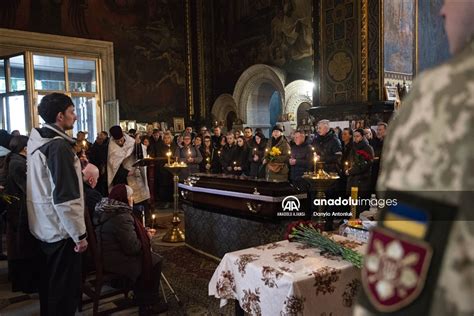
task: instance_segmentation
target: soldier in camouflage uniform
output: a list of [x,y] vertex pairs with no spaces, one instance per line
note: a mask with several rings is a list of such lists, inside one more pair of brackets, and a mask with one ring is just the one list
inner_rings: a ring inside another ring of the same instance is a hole
[[[444,254],[433,252],[433,257],[442,256],[436,285],[430,301],[423,306],[426,315],[474,315],[474,203],[473,199],[474,183],[474,25],[474,0],[446,0],[441,13],[445,19],[445,25],[453,58],[448,62],[419,76],[415,82],[401,109],[389,125],[388,133],[383,151],[383,165],[378,182],[378,191],[382,194],[388,190],[410,191],[414,194],[441,203],[448,203],[457,206],[457,214],[449,234]],[[355,307],[354,315],[379,315],[384,313],[369,312],[362,296],[359,304]],[[417,304],[416,298],[411,304]],[[401,311],[401,315],[410,315]]]

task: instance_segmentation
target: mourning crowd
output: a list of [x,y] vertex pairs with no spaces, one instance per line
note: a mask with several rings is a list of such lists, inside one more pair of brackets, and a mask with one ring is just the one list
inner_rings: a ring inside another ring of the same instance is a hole
[[[223,133],[219,126],[210,130],[203,125],[197,133],[189,125],[183,133],[175,134],[168,130],[155,129],[147,133],[138,133],[134,130],[124,131],[119,125],[99,133],[94,143],[89,143],[84,132],[78,132],[74,139],[66,132],[72,129],[76,119],[73,101],[65,94],[53,93],[42,98],[38,111],[45,123],[42,127],[32,129],[29,137],[0,130],[0,183],[2,191],[2,228],[6,227],[8,259],[1,250],[3,258],[8,260],[9,275],[14,291],[39,292],[41,315],[74,315],[79,303],[83,278],[93,266],[88,244],[96,241],[101,250],[103,269],[120,277],[132,290],[141,315],[148,315],[166,310],[167,306],[158,299],[162,258],[150,250],[151,233],[146,227],[150,220],[150,192],[148,176],[154,177],[156,199],[161,208],[168,208],[172,200],[173,184],[172,175],[163,166],[169,161],[186,162],[187,168],[180,176],[181,181],[192,173],[216,173],[234,176],[265,179],[269,181],[289,181],[304,189],[303,175],[314,170],[315,160],[328,172],[338,174],[340,179],[334,194],[348,194],[351,187],[358,187],[361,196],[370,194],[374,190],[387,123],[378,123],[376,132],[370,129],[331,128],[328,120],[319,120],[315,136],[297,129],[287,138],[279,125],[274,126],[268,140],[261,130],[248,127]],[[154,174],[148,174],[144,157],[154,161]]]

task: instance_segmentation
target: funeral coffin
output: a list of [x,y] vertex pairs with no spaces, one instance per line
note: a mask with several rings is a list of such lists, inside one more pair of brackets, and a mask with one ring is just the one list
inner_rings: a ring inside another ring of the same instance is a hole
[[[207,174],[194,174],[179,184],[180,197],[182,201],[185,214],[186,245],[210,255],[220,258],[227,252],[233,251],[283,239],[287,223],[296,220],[305,216],[305,210],[308,209],[306,192],[298,189],[286,181],[268,181],[242,176]],[[285,204],[288,200],[291,204]]]

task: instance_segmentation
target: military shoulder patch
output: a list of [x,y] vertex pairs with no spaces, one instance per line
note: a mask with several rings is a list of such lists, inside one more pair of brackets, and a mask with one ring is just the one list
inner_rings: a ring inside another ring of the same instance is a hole
[[430,245],[424,241],[400,234],[381,227],[377,227],[372,230],[371,237],[368,244],[367,251],[362,272],[362,281],[366,294],[373,305],[379,312],[391,312],[396,311],[408,305],[416,299],[423,289],[432,254],[432,249]]

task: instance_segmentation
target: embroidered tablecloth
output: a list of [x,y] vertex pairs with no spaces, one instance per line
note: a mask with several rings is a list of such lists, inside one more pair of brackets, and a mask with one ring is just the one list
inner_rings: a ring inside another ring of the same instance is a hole
[[[350,263],[340,258],[296,242],[288,242],[287,240],[228,253],[223,258],[216,270],[209,284],[209,295],[214,296],[221,299],[221,307],[225,305],[229,299],[237,300],[244,311],[253,315],[273,316],[278,315],[309,315],[313,316],[332,315],[351,315],[356,294],[360,286],[360,271]],[[362,253],[364,246],[360,243],[338,235],[332,235],[331,238],[344,245]]]

